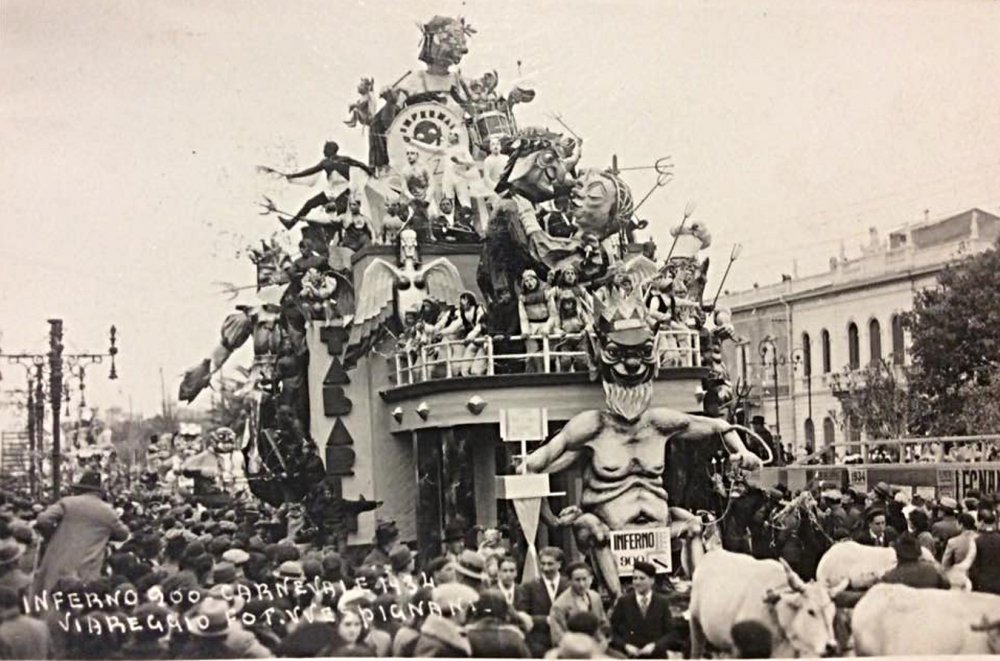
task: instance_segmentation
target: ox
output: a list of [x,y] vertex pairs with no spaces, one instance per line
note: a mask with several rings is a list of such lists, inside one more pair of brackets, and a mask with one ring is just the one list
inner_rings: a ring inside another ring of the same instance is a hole
[[[895,549],[862,545],[853,541],[842,541],[832,546],[820,559],[816,572],[817,581],[829,588],[839,584],[846,579],[852,589],[863,590],[872,586],[886,573],[896,567],[897,559]],[[934,558],[927,549],[922,549],[923,559],[934,563]]]
[[734,651],[730,633],[733,625],[741,621],[754,620],[763,624],[771,631],[773,644],[772,655],[778,657],[814,657],[835,653],[837,648],[833,630],[834,606],[832,596],[847,586],[846,582],[830,591],[816,583],[805,584],[784,561],[759,560],[747,555],[716,549],[705,554],[698,563],[693,574],[690,605],[692,658],[704,657],[707,643],[715,648]]
[[985,593],[930,589],[916,589],[897,584],[880,584],[871,588],[855,606],[852,618],[852,626],[855,655],[864,656],[991,654],[990,638],[993,625],[988,618],[995,618],[1000,611],[1000,596]]

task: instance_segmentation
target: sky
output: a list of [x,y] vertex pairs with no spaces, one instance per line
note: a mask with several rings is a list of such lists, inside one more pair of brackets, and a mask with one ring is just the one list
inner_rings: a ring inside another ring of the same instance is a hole
[[[713,234],[709,291],[714,291],[734,242],[744,246],[725,286],[732,291],[779,280],[782,273],[822,272],[843,241],[848,256],[857,254],[872,225],[882,231],[973,207],[1000,213],[1000,2],[603,1],[493,2],[168,1],[0,0],[0,178],[7,182],[0,196],[0,347],[5,353],[46,350],[47,318],[63,318],[68,352],[104,351],[108,326],[119,328],[119,380],[110,383],[103,367],[90,369],[86,393],[91,404],[153,414],[161,408],[160,370],[173,397],[182,371],[208,355],[234,302],[219,294],[218,282],[252,284],[255,271],[245,256],[246,245],[282,230],[274,218],[258,215],[261,194],[272,195],[284,208],[300,204],[311,191],[278,184],[255,172],[258,164],[287,168],[314,164],[326,139],[337,139],[345,153],[366,159],[366,136],[341,124],[361,76],[373,76],[379,88],[418,66],[419,24],[435,14],[464,16],[477,29],[460,69],[472,77],[496,69],[504,92],[521,76],[538,92],[534,103],[517,107],[518,124],[557,127],[554,112],[585,139],[583,166],[606,167],[616,153],[620,167],[645,166],[670,155],[675,177],[640,210],[661,246],[689,203]],[[656,175],[640,169],[627,177],[637,200],[647,193]],[[0,388],[22,387],[21,369],[2,365]],[[250,361],[247,347],[232,362]]]

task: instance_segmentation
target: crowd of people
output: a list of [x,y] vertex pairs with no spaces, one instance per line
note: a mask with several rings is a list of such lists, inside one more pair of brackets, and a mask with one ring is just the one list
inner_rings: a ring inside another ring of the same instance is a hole
[[873,445],[868,448],[867,456],[858,449],[852,449],[838,458],[832,449],[816,454],[805,462],[811,465],[841,463],[848,465],[901,463],[908,464],[967,463],[1000,461],[1000,439],[963,442],[898,443],[894,444]]
[[298,538],[279,510],[249,500],[214,509],[159,489],[124,491],[112,496],[103,491],[100,473],[88,471],[70,488],[70,493],[45,508],[13,492],[4,492],[0,525],[0,657],[22,659],[133,659],[358,656],[534,657],[587,658],[610,656],[633,658],[666,657],[668,650],[683,651],[687,636],[685,626],[671,611],[668,596],[656,589],[656,568],[641,561],[635,564],[631,590],[612,604],[594,589],[590,565],[567,559],[559,548],[547,547],[538,551],[539,579],[521,583],[522,563],[498,530],[484,530],[476,541],[462,531],[448,530],[440,557],[422,558],[401,542],[394,522],[379,522],[371,549],[364,557]]
[[984,494],[971,490],[961,502],[949,496],[942,496],[936,502],[899,490],[881,482],[868,494],[858,489],[842,490],[828,485],[819,492],[819,523],[833,541],[852,540],[864,545],[895,548],[899,565],[883,578],[883,582],[897,582],[916,587],[968,589],[1000,595],[1000,534],[997,527],[997,518],[1000,513],[1000,499],[997,494]]

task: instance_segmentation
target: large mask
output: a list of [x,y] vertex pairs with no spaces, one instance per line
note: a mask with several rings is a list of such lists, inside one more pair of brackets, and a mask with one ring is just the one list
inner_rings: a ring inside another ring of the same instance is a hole
[[436,16],[423,26],[423,39],[419,59],[424,62],[443,66],[458,65],[468,51],[467,42],[467,37],[475,33],[471,26],[466,25],[463,19]]
[[645,318],[645,308],[637,295],[613,299],[606,307],[595,301],[596,323],[596,346],[592,358],[603,383],[607,406],[612,412],[630,422],[637,420],[648,407],[652,397],[652,386],[658,370],[657,336],[652,332]]
[[546,141],[530,141],[522,144],[515,149],[497,187],[497,193],[510,188],[533,203],[538,203],[553,199],[557,193],[572,186],[574,181],[553,143]]
[[619,230],[622,222],[631,216],[633,208],[632,196],[629,188],[617,177],[609,173],[591,170],[586,172],[578,181],[573,190],[571,206],[574,223],[583,232],[591,232],[603,240]]

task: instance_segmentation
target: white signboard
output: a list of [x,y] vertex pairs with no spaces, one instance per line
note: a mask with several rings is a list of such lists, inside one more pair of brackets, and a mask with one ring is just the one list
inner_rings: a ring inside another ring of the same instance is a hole
[[946,497],[957,498],[956,489],[956,471],[953,469],[936,469],[937,495],[938,498]]
[[500,434],[503,441],[508,442],[546,440],[548,428],[547,413],[546,409],[522,408],[515,409],[505,409],[500,412]]
[[869,489],[868,486],[868,473],[867,469],[861,468],[856,468],[848,467],[848,483],[850,487],[854,487],[858,489],[863,493],[867,493]]
[[615,557],[619,575],[623,577],[633,575],[633,564],[638,560],[643,560],[652,564],[656,567],[658,573],[672,573],[672,567],[670,537],[670,528],[663,528],[619,530],[611,532],[611,549]]

